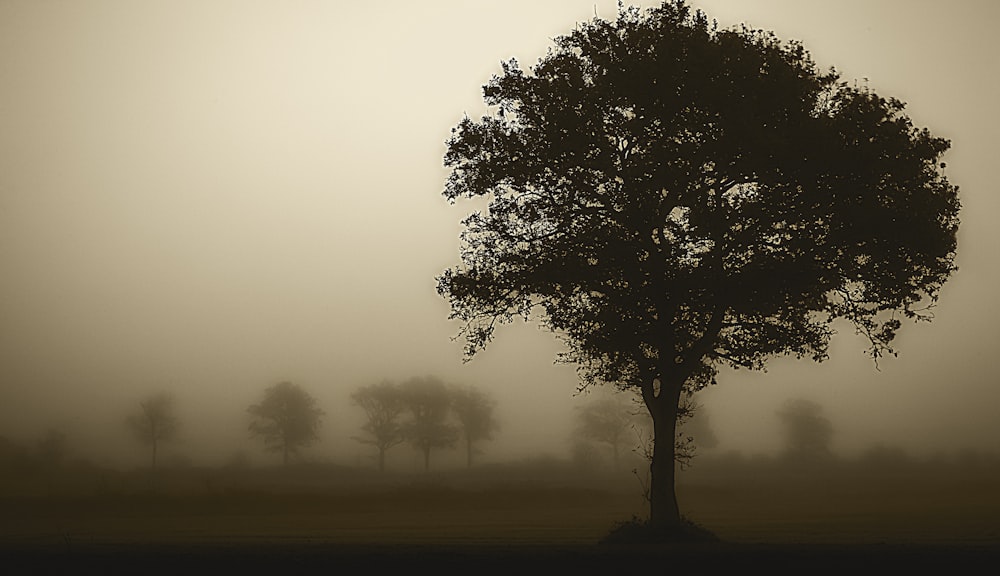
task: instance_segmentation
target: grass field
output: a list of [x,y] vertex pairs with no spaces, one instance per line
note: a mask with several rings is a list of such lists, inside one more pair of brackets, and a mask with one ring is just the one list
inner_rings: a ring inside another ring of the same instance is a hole
[[501,567],[506,565],[612,567],[639,560],[736,568],[747,561],[821,563],[826,568],[854,565],[957,565],[1000,558],[1000,475],[994,467],[975,470],[921,466],[875,473],[854,467],[835,466],[822,470],[790,470],[771,465],[709,464],[683,478],[677,493],[686,516],[719,535],[722,544],[635,550],[612,549],[597,544],[616,524],[646,513],[639,482],[627,472],[590,474],[552,463],[545,465],[498,467],[433,475],[382,475],[329,467],[221,472],[208,470],[162,471],[154,484],[146,473],[80,472],[19,483],[0,499],[0,553],[9,565],[53,568],[146,565],[169,572],[186,563],[199,567],[248,563],[250,569],[285,561],[306,565],[406,566],[416,562]]

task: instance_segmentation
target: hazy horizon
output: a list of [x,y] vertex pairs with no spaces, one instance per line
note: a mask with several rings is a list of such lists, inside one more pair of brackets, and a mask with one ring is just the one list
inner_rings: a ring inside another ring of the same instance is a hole
[[[483,114],[481,87],[512,56],[527,68],[578,21],[616,16],[615,0],[356,3],[198,1],[133,3],[122,0],[58,2],[7,0],[0,7],[0,281],[0,437],[33,442],[49,428],[64,430],[74,453],[100,461],[145,463],[145,451],[124,431],[123,420],[149,392],[170,391],[176,398],[181,432],[167,451],[217,464],[241,450],[262,461],[269,457],[246,431],[246,409],[268,385],[287,379],[308,389],[326,412],[320,443],[308,453],[351,465],[372,454],[354,440],[363,417],[348,397],[360,385],[430,374],[487,390],[496,398],[501,428],[495,441],[484,445],[484,460],[568,453],[577,381],[573,366],[552,365],[560,346],[551,334],[520,323],[501,329],[487,351],[465,364],[446,302],[435,293],[435,276],[457,261],[460,223],[473,204],[442,199],[444,142],[462,117]],[[967,450],[998,452],[1000,392],[992,361],[1000,345],[1000,309],[996,304],[1000,234],[991,219],[1000,207],[988,174],[998,133],[1000,82],[993,25],[1000,5],[990,2],[741,0],[692,0],[723,28],[745,22],[803,42],[818,63],[904,102],[914,123],[953,141],[945,173],[960,189],[959,270],[945,286],[933,322],[903,326],[896,344],[900,356],[873,363],[850,326],[840,325],[825,364],[777,358],[764,373],[723,370],[717,386],[699,393],[723,450],[773,454],[781,437],[774,413],[788,397],[820,401],[834,426],[834,450],[849,456],[875,445],[897,446],[918,455]]]

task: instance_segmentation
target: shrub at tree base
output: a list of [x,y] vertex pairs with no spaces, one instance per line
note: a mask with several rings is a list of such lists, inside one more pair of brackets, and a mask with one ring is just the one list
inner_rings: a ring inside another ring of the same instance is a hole
[[667,525],[663,524],[654,524],[634,516],[630,521],[622,522],[610,531],[599,543],[604,546],[636,546],[643,547],[653,545],[676,543],[703,543],[720,542],[719,538],[713,533],[682,516],[679,523]]

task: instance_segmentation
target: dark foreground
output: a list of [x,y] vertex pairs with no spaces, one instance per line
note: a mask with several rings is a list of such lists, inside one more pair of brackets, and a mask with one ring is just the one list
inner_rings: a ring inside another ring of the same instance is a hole
[[0,547],[0,568],[6,574],[210,574],[258,573],[293,574],[332,572],[343,574],[418,574],[422,573],[509,574],[723,574],[743,571],[768,574],[829,574],[928,573],[963,574],[995,569],[1000,558],[1000,546],[837,545],[752,545],[728,543],[666,546],[659,548],[608,548],[600,546],[539,546],[521,543],[509,546],[499,543],[473,545],[426,544],[412,545],[342,545],[312,542],[243,542],[224,544],[108,544],[71,547],[39,546]]

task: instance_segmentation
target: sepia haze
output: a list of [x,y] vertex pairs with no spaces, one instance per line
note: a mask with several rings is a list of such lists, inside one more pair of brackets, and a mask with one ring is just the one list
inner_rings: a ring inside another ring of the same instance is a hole
[[[163,391],[175,397],[178,434],[162,453],[214,465],[241,451],[259,462],[274,460],[248,433],[247,409],[274,383],[288,380],[308,390],[324,413],[319,442],[303,453],[316,461],[374,465],[372,449],[351,439],[364,421],[349,395],[363,385],[426,375],[487,390],[496,400],[500,431],[483,447],[482,461],[568,455],[578,380],[572,366],[552,364],[560,343],[530,322],[503,327],[487,351],[465,364],[446,302],[435,293],[435,277],[456,260],[461,219],[478,206],[470,202],[449,205],[442,197],[444,140],[464,115],[483,115],[481,87],[511,57],[528,67],[577,22],[617,14],[614,1],[366,3],[129,2],[117,0],[66,3],[22,1],[0,4],[0,436],[32,443],[51,427],[64,431],[74,455],[124,466],[145,466],[147,450],[128,435],[124,422],[144,397]],[[777,412],[790,397],[820,402],[834,428],[833,448],[845,455],[883,444],[923,455],[968,450],[997,452],[1000,425],[995,353],[1000,347],[996,215],[1000,202],[991,191],[1000,91],[994,23],[1000,7],[988,2],[733,0],[692,1],[725,27],[745,22],[803,42],[818,63],[905,102],[914,123],[953,141],[945,173],[962,191],[958,271],[944,288],[933,322],[904,326],[896,342],[899,356],[873,363],[850,325],[839,326],[826,363],[776,358],[765,373],[723,370],[718,385],[698,394],[722,449],[766,454],[779,448]],[[402,445],[388,457],[399,466],[419,466],[419,455]]]

